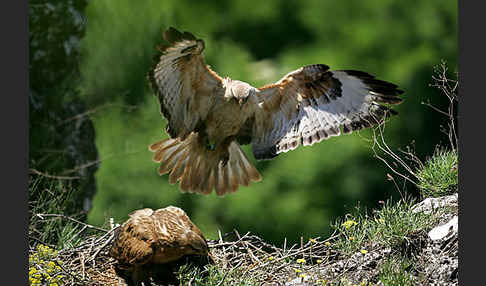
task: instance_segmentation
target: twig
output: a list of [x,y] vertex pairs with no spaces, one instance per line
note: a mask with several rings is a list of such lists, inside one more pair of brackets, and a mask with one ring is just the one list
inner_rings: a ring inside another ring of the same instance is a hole
[[[107,103],[107,104],[102,105],[91,109],[84,112],[68,118],[60,122],[59,125],[62,125],[71,122],[71,121],[80,119],[84,117],[86,117],[99,111],[100,110],[105,109],[109,107],[124,107],[128,109],[130,111],[139,107],[135,106],[129,105],[110,103]],[[125,92],[120,95],[123,96],[129,93],[130,92],[126,91]]]
[[80,252],[80,260],[82,271],[82,280],[86,279],[85,278],[85,261],[83,252]]
[[[106,246],[113,240],[115,235],[114,236],[114,232],[110,237],[110,238],[105,241],[98,249],[94,254],[93,256],[88,259],[88,262],[94,260],[100,251]],[[112,232],[115,230],[113,229],[111,230],[109,231]]]
[[80,177],[78,176],[64,176],[52,175],[38,171],[38,170],[31,168],[30,167],[29,172],[32,174],[40,175],[44,177],[49,178],[63,180],[71,180],[80,179]]
[[[84,169],[92,166],[98,164],[99,164],[103,161],[100,159],[92,161],[86,163],[79,166],[76,166],[75,168],[64,171],[62,174],[68,174],[76,172],[82,169]],[[103,158],[106,159],[108,158]]]
[[[248,244],[247,242],[243,241],[242,242],[243,246],[244,246],[247,251],[247,252],[250,256],[250,257],[254,262],[259,264],[261,263],[259,259],[256,257],[255,256],[251,250],[249,249]],[[239,239],[239,240],[243,240],[242,239],[240,235],[236,229],[234,229],[235,234],[236,234]],[[244,235],[246,236],[251,232],[247,232],[248,233]]]
[[109,232],[109,230],[108,230],[91,225],[84,223],[68,216],[61,214],[36,214],[36,216],[43,220],[45,216],[46,217],[59,217],[67,219],[77,223],[85,226],[89,228],[105,232]]
[[241,260],[237,265],[225,273],[222,279],[217,285],[217,286],[221,286],[222,284],[225,280],[228,274],[236,269],[240,267],[243,262],[243,260]]

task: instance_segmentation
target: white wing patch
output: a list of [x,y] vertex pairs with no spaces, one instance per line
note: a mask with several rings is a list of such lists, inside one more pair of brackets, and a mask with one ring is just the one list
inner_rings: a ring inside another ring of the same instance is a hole
[[[319,66],[311,66],[307,69],[296,70],[307,74],[299,77],[299,73],[293,72],[286,76],[297,76],[285,84],[285,78],[279,81],[280,85],[273,90],[273,94],[267,95],[263,99],[276,101],[275,96],[281,96],[280,106],[269,113],[265,110],[265,100],[260,106],[261,112],[257,111],[253,144],[253,151],[256,159],[270,159],[281,153],[296,149],[300,145],[309,146],[328,138],[372,126],[380,121],[390,109],[376,102],[395,104],[402,100],[395,96],[401,92],[392,84],[378,80],[368,74],[354,71],[325,71],[324,67],[319,70]],[[311,78],[313,72],[324,72],[330,73],[325,77],[316,76]],[[298,104],[294,107],[294,101],[287,99],[292,96]],[[268,121],[272,121],[269,129]],[[309,82],[303,82],[310,78]]]

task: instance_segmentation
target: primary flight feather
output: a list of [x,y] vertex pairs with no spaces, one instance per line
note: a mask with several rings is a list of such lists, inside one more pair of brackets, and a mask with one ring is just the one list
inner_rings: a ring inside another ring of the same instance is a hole
[[159,175],[170,173],[169,181],[172,185],[178,181],[181,191],[210,194],[214,189],[218,195],[237,191],[239,185],[248,186],[251,181],[261,181],[260,174],[247,158],[240,145],[252,144],[253,156],[258,160],[275,158],[280,153],[295,149],[300,145],[308,146],[327,138],[380,124],[386,116],[397,113],[386,105],[395,105],[403,100],[397,96],[403,93],[396,85],[377,79],[368,73],[352,70],[341,70],[331,71],[327,65],[321,64],[308,65],[291,72],[275,83],[256,88],[244,82],[221,77],[207,66],[202,53],[205,47],[204,42],[188,32],[180,32],[172,27],[163,33],[167,44],[159,47],[160,52],[156,56],[154,65],[147,75],[160,104],[161,113],[167,120],[166,130],[170,138],[152,144],[148,147],[154,154],[153,160],[160,163]]

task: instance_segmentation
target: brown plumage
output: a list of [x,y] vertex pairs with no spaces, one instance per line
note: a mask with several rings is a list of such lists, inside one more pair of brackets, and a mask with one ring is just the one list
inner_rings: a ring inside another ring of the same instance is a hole
[[129,214],[129,218],[116,232],[116,236],[108,254],[118,261],[118,268],[133,272],[133,280],[138,281],[145,275],[142,270],[142,267],[148,265],[163,264],[177,260],[186,255],[194,254],[208,256],[209,254],[208,246],[205,238],[199,229],[191,221],[183,210],[173,206],[155,210],[148,208],[137,210]]
[[170,138],[151,144],[149,150],[155,153],[153,159],[160,164],[159,175],[170,173],[169,181],[172,185],[178,181],[181,191],[208,194],[214,189],[218,195],[237,191],[239,185],[249,186],[250,181],[261,181],[261,177],[239,146],[252,143],[253,154],[257,160],[273,158],[279,154],[296,148],[300,145],[307,146],[338,135],[373,126],[382,122],[386,116],[398,114],[387,105],[399,104],[403,100],[397,96],[402,93],[394,84],[377,79],[368,73],[352,70],[331,71],[324,63],[305,66],[289,73],[275,83],[257,89],[244,82],[220,77],[206,65],[202,54],[205,43],[188,32],[181,33],[172,27],[163,33],[166,44],[160,47],[153,67],[147,76],[160,103],[161,112],[167,120],[166,130]]

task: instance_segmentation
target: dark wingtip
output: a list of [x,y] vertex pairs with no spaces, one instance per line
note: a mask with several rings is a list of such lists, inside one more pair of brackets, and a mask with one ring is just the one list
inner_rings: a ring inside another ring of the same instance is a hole
[[397,104],[402,103],[403,99],[397,96],[404,93],[404,91],[398,88],[396,84],[375,78],[375,76],[368,73],[356,70],[342,70],[349,75],[359,78],[369,89],[370,91],[374,92],[379,95],[376,100],[378,102],[390,104]]
[[182,32],[173,27],[169,27],[163,34],[164,39],[172,44],[185,40],[192,40],[196,41],[198,39],[191,33],[186,31]]
[[169,27],[164,33],[163,35],[164,39],[170,42],[171,43],[173,43],[181,41],[183,37],[183,34],[179,31],[176,29],[172,27]]
[[185,31],[183,34],[183,38],[185,39],[192,40],[196,40],[196,37],[192,34],[189,32]]

